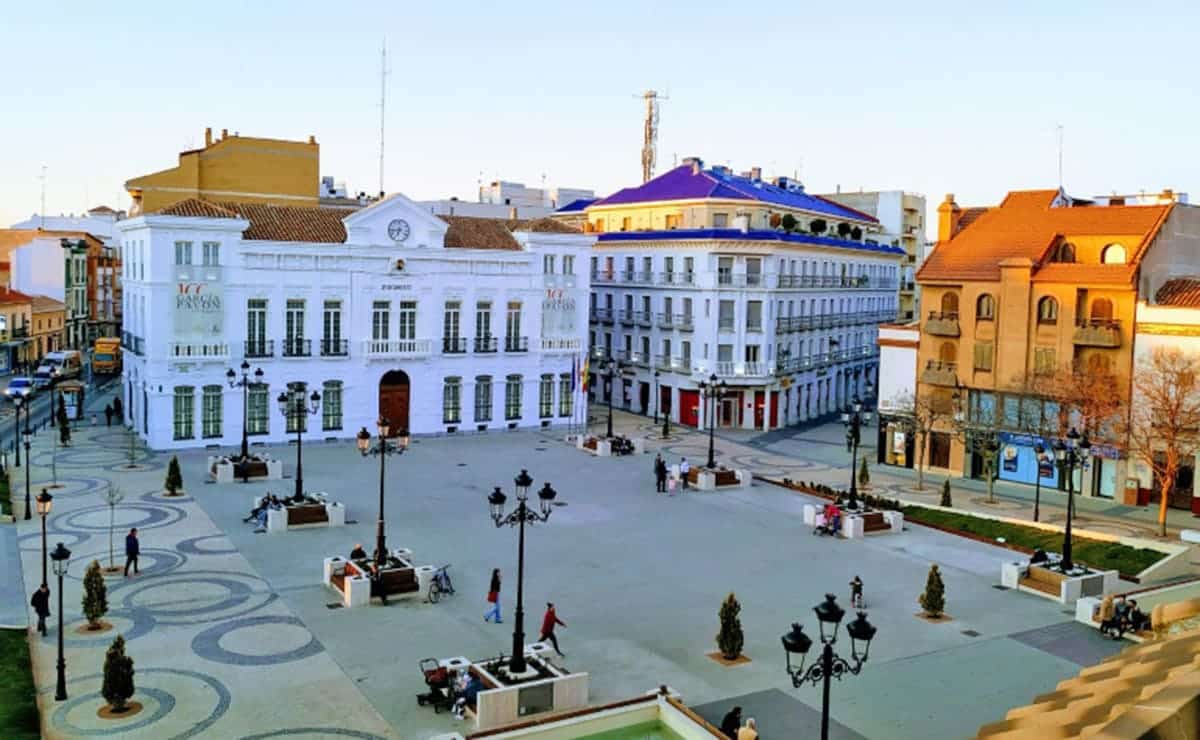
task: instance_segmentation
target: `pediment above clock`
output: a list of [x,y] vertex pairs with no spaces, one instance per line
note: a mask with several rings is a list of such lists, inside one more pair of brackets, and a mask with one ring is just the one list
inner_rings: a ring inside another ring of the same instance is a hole
[[346,243],[353,246],[395,246],[409,248],[442,248],[448,224],[421,206],[401,194],[397,193],[349,215],[343,220],[347,233]]

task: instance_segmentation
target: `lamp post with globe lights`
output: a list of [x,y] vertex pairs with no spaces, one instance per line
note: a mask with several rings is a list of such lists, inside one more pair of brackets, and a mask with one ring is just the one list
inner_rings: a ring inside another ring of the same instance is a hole
[[846,441],[847,451],[851,453],[852,457],[850,469],[850,485],[849,494],[851,502],[857,502],[857,453],[861,439],[861,429],[864,423],[869,423],[871,419],[871,413],[863,410],[863,404],[859,396],[854,396],[850,406],[841,414],[841,419],[846,427]]
[[57,677],[55,701],[63,701],[67,700],[63,632],[63,578],[67,574],[71,551],[60,542],[49,556],[54,564],[54,571],[58,579],[58,614]]
[[1082,468],[1090,457],[1091,444],[1086,433],[1081,436],[1075,428],[1071,428],[1066,435],[1065,440],[1056,440],[1053,445],[1054,453],[1061,470],[1067,481],[1068,503],[1062,555],[1061,568],[1064,573],[1073,569],[1072,548],[1072,521],[1074,517],[1074,473],[1076,468]]
[[534,481],[523,468],[514,480],[517,502],[516,508],[507,515],[504,510],[507,498],[498,485],[488,497],[489,510],[496,527],[511,526],[518,528],[518,563],[517,596],[509,671],[515,675],[523,674],[526,670],[524,651],[523,613],[523,587],[525,532],[525,525],[549,520],[557,494],[548,481],[538,492],[539,508],[535,511],[528,507],[528,492]]
[[294,424],[297,437],[297,456],[295,480],[295,497],[299,500],[303,498],[302,445],[302,434],[306,426],[308,416],[317,414],[320,408],[321,395],[314,390],[306,405],[303,393],[304,389],[304,384],[289,384],[289,389],[278,396],[277,400],[278,408],[288,424]]
[[728,386],[725,381],[718,382],[718,377],[714,372],[706,382],[700,382],[699,387],[705,398],[706,410],[708,409],[709,443],[707,467],[715,470],[715,429],[717,422],[717,401],[724,396]]
[[243,424],[241,446],[241,461],[243,465],[243,482],[249,482],[249,467],[245,464],[249,458],[248,443],[248,391],[251,385],[257,385],[262,383],[264,374],[261,368],[257,368],[251,376],[249,370],[251,365],[244,359],[240,366],[240,378],[233,368],[228,369],[226,373],[227,382],[230,388],[243,388]]
[[36,498],[37,511],[41,519],[42,539],[42,585],[48,584],[47,571],[47,518],[52,508],[53,496],[44,488]]
[[385,461],[388,456],[394,454],[403,454],[408,448],[410,440],[407,430],[401,430],[395,443],[389,441],[390,426],[387,418],[380,418],[377,422],[378,441],[375,446],[371,446],[371,435],[364,426],[356,435],[357,447],[363,457],[378,456],[380,460],[379,499],[376,549],[374,557],[375,563],[381,568],[387,564],[387,555],[385,539],[384,499],[385,483]]

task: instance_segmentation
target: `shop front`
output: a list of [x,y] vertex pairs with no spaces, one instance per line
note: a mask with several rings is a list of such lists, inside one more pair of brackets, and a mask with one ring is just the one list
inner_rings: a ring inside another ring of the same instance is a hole
[[894,417],[885,416],[881,414],[877,430],[877,463],[909,468],[915,467],[916,461],[914,435],[909,432],[907,420]]

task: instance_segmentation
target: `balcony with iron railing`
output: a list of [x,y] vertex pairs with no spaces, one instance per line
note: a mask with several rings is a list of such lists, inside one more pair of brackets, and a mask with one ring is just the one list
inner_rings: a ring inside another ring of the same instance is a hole
[[930,311],[925,326],[925,332],[930,335],[948,337],[956,337],[960,336],[959,316],[957,312],[946,312]]
[[273,357],[275,353],[274,340],[264,339],[253,339],[244,342],[244,358],[266,358]]
[[695,284],[695,272],[662,272],[657,275],[656,282],[660,285],[690,286]]
[[733,319],[719,319],[718,326],[718,330],[722,332],[731,332],[735,331],[735,325]]
[[635,321],[635,312],[627,309],[620,310],[619,321],[621,325],[630,327],[634,325]]
[[473,351],[476,353],[494,353],[498,351],[498,338],[493,336],[476,336],[473,341]]
[[954,387],[958,386],[957,373],[957,362],[945,362],[934,360],[929,360],[921,375],[921,382],[927,384],[948,387]]
[[719,361],[715,363],[715,374],[721,378],[766,378],[772,375],[772,367],[769,363],[754,361],[737,362]]
[[694,331],[694,325],[692,317],[690,314],[676,314],[674,317],[674,324],[680,331],[689,332]]
[[346,357],[349,353],[349,340],[338,338],[322,338],[319,344],[320,352],[320,356],[325,357]]
[[607,284],[616,282],[614,273],[611,271],[593,271],[590,276],[591,283],[596,284]]
[[556,353],[579,352],[582,346],[582,341],[578,338],[558,338],[554,337],[546,338],[545,337],[540,340],[541,351],[544,353]]
[[593,308],[591,311],[590,318],[591,322],[611,325],[613,322],[613,310],[610,308]]
[[636,272],[632,270],[623,270],[620,274],[620,278],[621,282],[628,283],[634,282],[634,278],[636,274]]
[[630,353],[630,358],[629,360],[632,364],[643,367],[650,367],[652,359],[649,353],[635,351]]
[[168,347],[168,357],[173,360],[184,360],[201,361],[205,360],[224,361],[230,357],[229,345],[223,342],[207,343],[181,342],[169,342]]
[[528,351],[528,337],[522,336],[505,336],[504,351],[510,353],[520,353]]
[[468,342],[466,337],[456,336],[443,336],[442,343],[442,354],[453,354],[455,355],[467,353],[467,346]]
[[432,352],[432,339],[395,339],[393,340],[363,340],[362,345],[364,354],[370,358],[407,358],[428,357]]
[[673,314],[668,313],[657,313],[657,325],[660,329],[669,330],[674,329]]
[[1097,318],[1090,319],[1077,319],[1072,341],[1075,345],[1103,348],[1117,348],[1121,346],[1121,324],[1119,319]]
[[312,343],[310,339],[296,338],[285,338],[283,341],[283,357],[291,358],[300,357],[310,357],[312,354]]
[[653,313],[648,311],[640,311],[635,313],[635,320],[638,325],[645,328],[650,328],[653,324]]
[[761,333],[763,330],[763,324],[760,318],[758,321],[752,322],[748,322],[746,326],[746,332],[751,333]]

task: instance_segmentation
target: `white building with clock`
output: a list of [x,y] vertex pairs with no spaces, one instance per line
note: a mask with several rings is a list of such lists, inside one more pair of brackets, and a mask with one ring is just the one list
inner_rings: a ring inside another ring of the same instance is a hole
[[[576,375],[586,348],[589,251],[596,237],[550,220],[515,221],[434,215],[401,195],[395,195],[357,211],[184,200],[162,210],[117,223],[124,274],[123,392],[126,420],[153,449],[216,446],[237,449],[245,428],[251,442],[281,442],[294,437],[297,428],[277,408],[276,397],[285,391],[321,395],[320,411],[304,421],[306,438],[347,438],[384,416],[393,430],[420,434],[455,433],[567,424],[583,414]],[[247,388],[229,382],[229,370],[239,380],[246,366]]]

